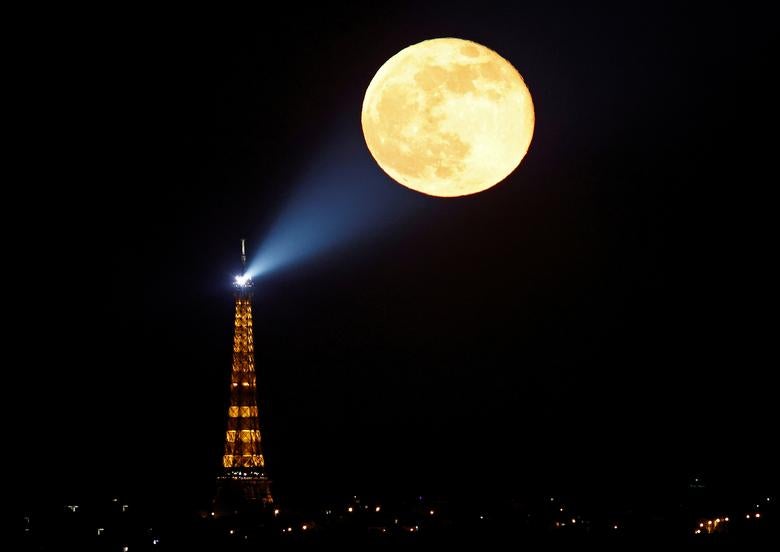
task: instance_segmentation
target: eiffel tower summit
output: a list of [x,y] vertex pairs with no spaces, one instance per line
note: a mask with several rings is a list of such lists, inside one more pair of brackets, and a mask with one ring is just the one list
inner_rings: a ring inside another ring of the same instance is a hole
[[261,435],[258,410],[255,366],[252,311],[252,295],[253,283],[246,271],[245,240],[241,239],[242,274],[235,277],[234,286],[235,308],[232,365],[230,384],[230,398],[221,471],[217,479],[217,490],[214,507],[220,514],[237,513],[262,508],[272,504],[271,483],[265,472],[265,463],[261,445]]

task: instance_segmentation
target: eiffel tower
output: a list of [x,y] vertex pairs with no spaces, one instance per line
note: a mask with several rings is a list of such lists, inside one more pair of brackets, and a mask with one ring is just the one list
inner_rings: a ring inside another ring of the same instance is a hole
[[252,281],[246,270],[245,240],[241,240],[242,275],[236,277],[234,282],[235,310],[232,367],[230,383],[230,399],[221,471],[217,479],[217,490],[214,509],[221,514],[244,512],[249,509],[263,508],[272,504],[271,483],[265,472],[265,463],[261,447],[261,435],[258,411],[252,316]]

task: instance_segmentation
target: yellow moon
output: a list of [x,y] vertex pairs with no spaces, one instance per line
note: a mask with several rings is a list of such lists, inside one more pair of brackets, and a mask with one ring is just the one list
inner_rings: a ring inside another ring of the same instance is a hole
[[409,188],[432,196],[451,197],[473,194],[489,188],[506,178],[519,164],[527,152],[533,134],[535,118],[531,95],[520,74],[509,62],[492,50],[475,42],[454,38],[439,38],[421,42],[403,49],[382,65],[368,86],[362,106],[362,128],[368,148],[379,165],[391,178]]

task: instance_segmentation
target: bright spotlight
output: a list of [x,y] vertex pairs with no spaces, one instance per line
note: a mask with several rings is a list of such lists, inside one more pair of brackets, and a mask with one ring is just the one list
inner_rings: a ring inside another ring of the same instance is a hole
[[251,278],[247,275],[245,274],[243,275],[239,275],[235,276],[235,284],[240,287],[245,287]]

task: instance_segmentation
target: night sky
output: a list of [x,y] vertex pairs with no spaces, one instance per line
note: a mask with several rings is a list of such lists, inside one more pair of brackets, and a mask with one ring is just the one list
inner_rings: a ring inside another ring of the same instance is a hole
[[[30,157],[18,183],[29,221],[6,236],[23,251],[6,268],[33,278],[7,291],[21,310],[21,337],[6,344],[6,368],[19,378],[21,450],[7,449],[31,478],[30,496],[131,492],[146,498],[206,501],[221,459],[232,345],[232,278],[239,270],[239,239],[247,238],[251,259],[272,234],[298,258],[254,280],[256,359],[264,449],[276,495],[287,502],[355,492],[420,494],[572,492],[603,496],[669,494],[697,472],[733,486],[761,486],[773,479],[776,394],[776,257],[774,188],[777,108],[768,48],[774,20],[755,8],[650,4],[483,2],[328,3],[327,8],[279,3],[277,15],[182,11],[51,15],[32,28],[25,51],[37,61],[24,66]],[[454,200],[426,197],[394,183],[372,160],[359,129],[362,95],[377,69],[398,50],[422,40],[448,36],[473,40],[496,50],[522,73],[536,103],[536,129],[529,153],[514,174],[484,193]]]

